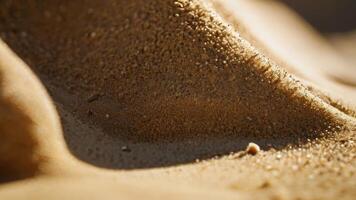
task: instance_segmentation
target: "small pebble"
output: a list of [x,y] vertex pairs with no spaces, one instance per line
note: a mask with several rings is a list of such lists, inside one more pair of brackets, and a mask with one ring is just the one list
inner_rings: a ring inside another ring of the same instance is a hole
[[131,152],[131,149],[127,146],[122,146],[121,149],[123,152]]
[[256,155],[258,152],[259,154],[260,148],[257,144],[253,143],[249,143],[246,149],[247,154],[254,155]]
[[90,103],[97,100],[98,98],[99,100],[100,95],[98,94],[95,94],[91,95],[89,98],[88,96],[87,102]]

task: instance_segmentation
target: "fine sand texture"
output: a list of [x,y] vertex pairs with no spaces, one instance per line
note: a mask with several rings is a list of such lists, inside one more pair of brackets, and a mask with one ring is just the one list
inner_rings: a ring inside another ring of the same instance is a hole
[[[356,66],[352,35],[338,34],[325,38],[286,6],[276,1],[248,0],[78,0],[74,1],[52,0],[33,1],[1,0],[0,8],[0,199],[259,199],[354,199],[356,195]],[[254,148],[246,150],[247,145]]]

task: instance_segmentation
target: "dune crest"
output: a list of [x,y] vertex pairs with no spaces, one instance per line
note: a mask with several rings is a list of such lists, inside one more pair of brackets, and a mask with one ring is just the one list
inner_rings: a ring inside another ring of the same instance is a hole
[[[128,138],[142,140],[154,140],[162,138],[220,135],[255,136],[268,137],[282,134],[287,135],[313,134],[335,130],[346,123],[348,116],[328,104],[309,91],[291,75],[287,73],[259,52],[246,41],[224,24],[215,13],[207,9],[201,1],[135,1],[131,2],[107,1],[100,3],[95,1],[65,2],[44,2],[10,3],[4,6],[5,13],[2,19],[5,31],[9,32],[5,39],[39,73],[48,75],[49,82],[66,90],[72,95],[83,99],[82,104],[68,109],[79,111],[80,118],[87,119],[88,110],[93,114],[100,127],[106,132]],[[86,98],[93,94],[99,96],[98,103],[85,102]],[[17,32],[12,31],[9,21],[20,21],[16,26]],[[17,13],[16,20],[5,12],[10,11]]]

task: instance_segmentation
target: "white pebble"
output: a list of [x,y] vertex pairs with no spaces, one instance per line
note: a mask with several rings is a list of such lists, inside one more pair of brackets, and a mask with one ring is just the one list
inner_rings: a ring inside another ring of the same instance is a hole
[[258,153],[259,153],[260,149],[260,148],[257,144],[253,143],[249,143],[246,149],[246,151],[248,154],[255,155]]

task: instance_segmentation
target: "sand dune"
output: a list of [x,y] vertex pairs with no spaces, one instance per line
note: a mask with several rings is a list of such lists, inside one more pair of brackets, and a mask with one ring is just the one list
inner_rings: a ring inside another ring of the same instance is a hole
[[[237,199],[262,198],[351,198],[355,194],[355,108],[354,66],[341,57],[332,45],[287,8],[278,2],[255,1],[168,1],[164,0],[106,1],[83,0],[73,1],[4,1],[0,2],[0,30],[2,41],[0,48],[0,130],[1,134],[0,161],[0,196],[7,199],[40,198],[62,199],[71,197],[96,199],[105,198],[174,198],[178,199],[215,198]],[[251,140],[262,146],[263,152],[255,156],[245,156],[241,151]],[[317,192],[331,189],[331,185],[338,185],[330,193]],[[43,86],[29,68],[42,80]],[[49,98],[44,86],[48,89],[53,101]],[[205,162],[194,163],[197,159]]]

